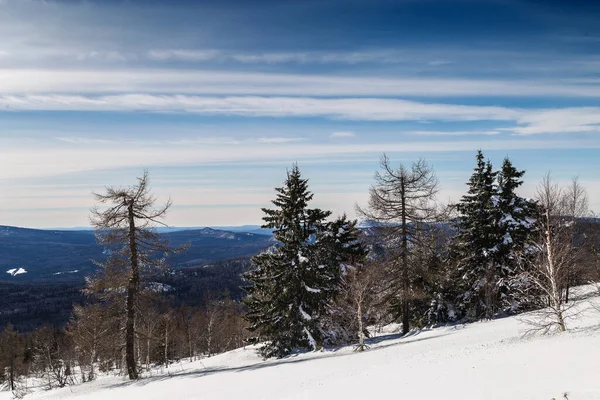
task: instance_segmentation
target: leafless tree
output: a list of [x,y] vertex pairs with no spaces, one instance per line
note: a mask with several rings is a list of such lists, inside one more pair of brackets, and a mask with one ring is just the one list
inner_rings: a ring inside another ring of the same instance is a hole
[[409,167],[401,164],[395,169],[388,158],[384,153],[381,160],[381,171],[376,172],[375,177],[376,182],[370,189],[370,196],[368,204],[365,208],[357,206],[357,211],[364,219],[377,222],[383,225],[379,232],[384,232],[390,248],[396,249],[392,263],[395,274],[391,281],[395,284],[400,295],[403,329],[404,334],[409,331],[410,295],[411,291],[409,254],[413,248],[418,237],[414,232],[425,228],[427,224],[436,221],[439,217],[439,210],[435,203],[435,199],[438,192],[438,181],[432,168],[422,159],[415,162]]
[[373,318],[373,314],[377,308],[381,306],[382,293],[385,289],[385,272],[380,263],[371,262],[366,264],[353,267],[344,278],[343,290],[342,292],[349,307],[354,315],[353,321],[348,321],[348,323],[353,329],[358,340],[356,347],[356,351],[364,351],[368,347],[365,342],[368,333],[366,327]]
[[[127,188],[118,188],[108,187],[104,194],[95,193],[95,198],[99,203],[109,205],[104,210],[96,207],[91,210],[91,222],[96,231],[97,241],[110,252],[109,261],[103,265],[108,268],[112,268],[123,271],[126,282],[126,293],[125,308],[126,312],[125,333],[125,354],[127,371],[130,379],[137,379],[139,375],[136,363],[135,344],[136,303],[140,289],[141,270],[159,267],[163,265],[166,255],[173,250],[158,234],[154,228],[158,225],[165,225],[163,221],[165,215],[171,204],[170,199],[163,207],[155,208],[156,198],[150,194],[148,183],[148,174],[146,170],[135,186]],[[124,288],[117,287],[112,290],[121,290]]]
[[[67,332],[73,340],[78,356],[83,382],[93,380],[96,376],[95,365],[98,361],[100,357],[104,356],[108,353],[113,341],[117,338],[114,332],[118,330],[118,323],[111,315],[111,309],[100,304],[93,304],[86,306],[74,305],[72,317],[67,327]],[[88,370],[86,375],[86,366]]]
[[[574,177],[569,185],[565,188],[563,198],[564,216],[568,218],[573,226],[571,227],[575,230],[580,225],[579,220],[589,215],[587,190],[579,183],[578,177]],[[582,263],[576,262],[567,267],[567,275],[563,290],[566,304],[569,302],[570,287],[575,284],[576,276],[580,270]],[[580,243],[575,244],[579,247],[584,247],[587,243],[583,243],[584,239],[583,235],[579,236]]]
[[174,311],[171,309],[169,309],[163,313],[162,313],[160,317],[162,326],[161,325],[163,344],[163,352],[164,364],[167,365],[169,364],[169,344],[172,339],[172,335],[174,328]]
[[142,301],[138,305],[137,311],[138,317],[136,323],[136,334],[139,346],[138,358],[144,361],[146,371],[150,370],[152,364],[153,358],[152,356],[155,345],[159,342],[159,325],[161,322],[160,314],[146,301]]
[[567,328],[566,319],[568,315],[567,311],[574,305],[567,305],[562,290],[566,285],[569,275],[577,259],[578,250],[574,244],[575,221],[568,216],[570,200],[574,198],[571,190],[561,189],[552,179],[549,173],[543,178],[537,189],[536,198],[539,207],[538,230],[539,234],[534,242],[536,257],[530,277],[535,286],[547,300],[547,307],[536,312],[538,319],[529,321],[538,329],[547,332],[554,328],[564,332]]
[[0,378],[5,378],[8,384],[8,388],[13,392],[17,389],[17,385],[19,376],[22,371],[22,358],[20,353],[23,351],[23,344],[19,333],[15,332],[13,327],[10,323],[0,335]]
[[63,387],[69,384],[75,383],[72,373],[75,359],[72,344],[65,332],[46,326],[39,329],[34,333],[33,338],[34,368],[41,376],[45,378],[49,389],[55,387]]

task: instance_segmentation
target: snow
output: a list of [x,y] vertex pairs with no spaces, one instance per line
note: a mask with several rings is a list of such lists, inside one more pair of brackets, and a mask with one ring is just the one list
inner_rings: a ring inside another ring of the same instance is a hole
[[13,268],[15,269],[10,269],[5,272],[11,275],[11,276],[15,276],[20,274],[24,274],[28,272],[23,268]]
[[311,293],[319,293],[322,291],[319,289],[312,288],[305,284],[305,286],[304,284],[306,290]]
[[312,318],[309,314],[305,312],[301,305],[299,307],[299,311],[301,315],[304,320],[308,321],[312,320]]
[[173,290],[173,287],[167,284],[162,283],[158,282],[150,282],[147,284],[147,288],[151,291],[156,292],[168,292]]
[[305,257],[299,250],[298,255],[298,259],[300,263],[305,263],[309,261],[307,257]]
[[306,327],[302,329],[303,330],[307,337],[310,345],[312,349],[317,349],[317,344],[315,340],[311,334]]
[[70,274],[77,273],[80,271],[78,270],[73,270],[71,271],[67,271],[57,272],[52,275],[55,275]]
[[[385,326],[369,343],[369,351],[355,353],[352,346],[331,350],[295,354],[284,359],[263,361],[251,346],[198,361],[175,364],[162,371],[157,369],[149,376],[137,382],[129,382],[124,377],[104,376],[93,382],[51,391],[41,391],[28,395],[25,399],[109,399],[118,400],[141,399],[147,400],[160,399],[275,399],[280,400],[303,399],[387,399],[391,398],[460,400],[471,399],[501,400],[514,399],[562,399],[566,391],[570,400],[600,399],[600,356],[600,312],[591,306],[600,307],[600,298],[594,297],[581,302],[579,319],[570,321],[569,333],[547,335],[524,335],[530,327],[523,322],[527,315],[464,325],[447,326],[411,332],[403,337],[398,334],[399,325]],[[6,392],[0,394],[0,400],[8,400],[12,396]]]

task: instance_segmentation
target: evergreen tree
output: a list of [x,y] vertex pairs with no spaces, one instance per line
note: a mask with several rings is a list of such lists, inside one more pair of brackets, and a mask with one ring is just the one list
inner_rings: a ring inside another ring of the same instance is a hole
[[500,240],[495,254],[497,263],[500,267],[500,280],[498,285],[501,295],[501,304],[506,311],[514,311],[524,308],[531,304],[532,299],[528,299],[527,293],[531,293],[530,282],[525,278],[531,263],[533,254],[531,246],[532,235],[534,231],[536,210],[534,202],[521,197],[516,193],[516,189],[523,183],[521,179],[526,171],[518,171],[512,164],[509,159],[505,158],[502,167],[497,176],[497,194],[494,199],[494,204],[497,215],[498,236]]
[[339,287],[342,264],[350,262],[355,246],[354,223],[350,223],[343,217],[337,221],[325,223],[331,212],[318,209],[309,209],[308,204],[314,196],[308,190],[308,179],[302,179],[299,168],[295,165],[281,188],[276,188],[277,198],[271,202],[277,207],[273,209],[263,208],[265,223],[262,227],[273,229],[277,245],[252,258],[255,268],[245,276],[253,284],[246,288],[248,295],[245,301],[248,308],[247,319],[250,323],[249,330],[255,335],[249,341],[253,343],[265,342],[260,352],[265,357],[284,357],[296,348],[316,349],[323,344],[326,336],[322,322]]
[[[348,286],[348,277],[363,267],[368,252],[360,239],[361,231],[356,227],[357,221],[349,221],[345,215],[327,224],[326,228],[315,243],[314,247],[318,254],[312,259],[317,262],[317,268],[311,269],[320,276],[315,278],[323,283],[321,290],[323,301],[327,302],[326,309],[319,322],[319,328],[323,333],[325,343],[335,345],[346,344],[355,341],[357,337],[353,322],[356,312],[349,316],[344,307],[340,307],[344,299],[340,292],[347,294]],[[334,304],[330,301],[335,300]]]
[[485,160],[482,152],[478,151],[476,158],[477,164],[468,183],[468,193],[464,195],[456,207],[459,214],[454,224],[457,231],[452,244],[452,257],[456,263],[462,288],[462,292],[458,300],[459,305],[469,316],[477,318],[486,317],[491,317],[497,310],[499,294],[497,288],[498,277],[496,259],[497,246],[499,233],[496,225],[497,215],[494,204],[496,190],[495,179],[497,173],[493,172],[491,162]]

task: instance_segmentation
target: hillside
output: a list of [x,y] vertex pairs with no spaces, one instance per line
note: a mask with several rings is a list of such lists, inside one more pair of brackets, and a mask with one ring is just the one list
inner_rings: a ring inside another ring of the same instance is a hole
[[[121,377],[103,377],[94,382],[52,391],[35,393],[25,398],[44,399],[218,399],[386,399],[390,398],[462,400],[469,399],[509,400],[537,399],[541,400],[562,399],[565,392],[569,400],[600,399],[600,359],[597,353],[600,341],[600,298],[594,297],[580,301],[578,319],[570,322],[570,331],[564,334],[523,336],[530,327],[523,322],[525,316],[411,332],[405,338],[395,334],[395,326],[390,326],[371,340],[371,349],[363,353],[354,353],[352,347],[295,355],[282,360],[261,361],[250,347],[195,362],[176,364],[165,370],[157,370],[143,380],[132,383]],[[0,400],[10,399],[10,393],[1,393]],[[596,295],[588,288],[579,294]]]
[[[18,283],[23,282],[68,283],[82,283],[84,277],[96,269],[91,260],[103,260],[103,249],[97,245],[93,232],[86,230],[74,231],[42,230],[0,226],[0,282]],[[169,259],[169,265],[174,268],[181,268],[199,266],[221,260],[254,255],[271,243],[271,236],[244,232],[234,232],[207,228],[161,233],[175,246],[190,243],[189,249]]]

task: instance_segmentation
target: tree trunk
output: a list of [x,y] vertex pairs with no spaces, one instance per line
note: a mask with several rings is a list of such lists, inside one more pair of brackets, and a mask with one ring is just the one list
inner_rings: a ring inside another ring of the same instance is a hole
[[358,326],[358,330],[359,344],[357,350],[360,351],[364,351],[365,349],[365,345],[364,341],[365,337],[363,329],[364,329],[363,324],[363,319],[362,304],[363,302],[362,295],[358,297],[357,306],[357,312]]
[[406,211],[406,204],[405,183],[403,178],[401,181],[401,194],[402,214],[401,218],[402,240],[402,283],[403,287],[402,302],[402,314],[403,334],[409,333],[409,322],[410,321],[409,314],[410,306],[408,296],[410,287],[408,265],[408,237]]
[[546,211],[546,240],[547,262],[547,274],[550,280],[551,292],[551,306],[554,311],[559,331],[564,332],[566,331],[566,324],[564,320],[562,305],[562,294],[559,286],[560,284],[558,271],[555,262],[554,245],[555,239],[552,235],[552,231],[550,223],[550,216],[549,211]]
[[169,339],[168,334],[168,323],[169,322],[165,321],[165,328],[164,343],[165,341],[164,348],[164,361],[166,366],[168,366],[168,343]]
[[129,379],[134,380],[139,378],[136,364],[135,351],[135,304],[139,288],[139,273],[138,262],[137,245],[135,235],[135,224],[133,206],[133,199],[128,207],[129,227],[129,244],[130,252],[131,278],[129,279],[127,291],[127,302],[126,306],[127,310],[126,331],[126,362]]
[[10,375],[9,377],[10,381],[10,385],[11,391],[15,391],[15,379],[14,368],[15,370],[14,361],[14,357],[11,353],[10,364]]

